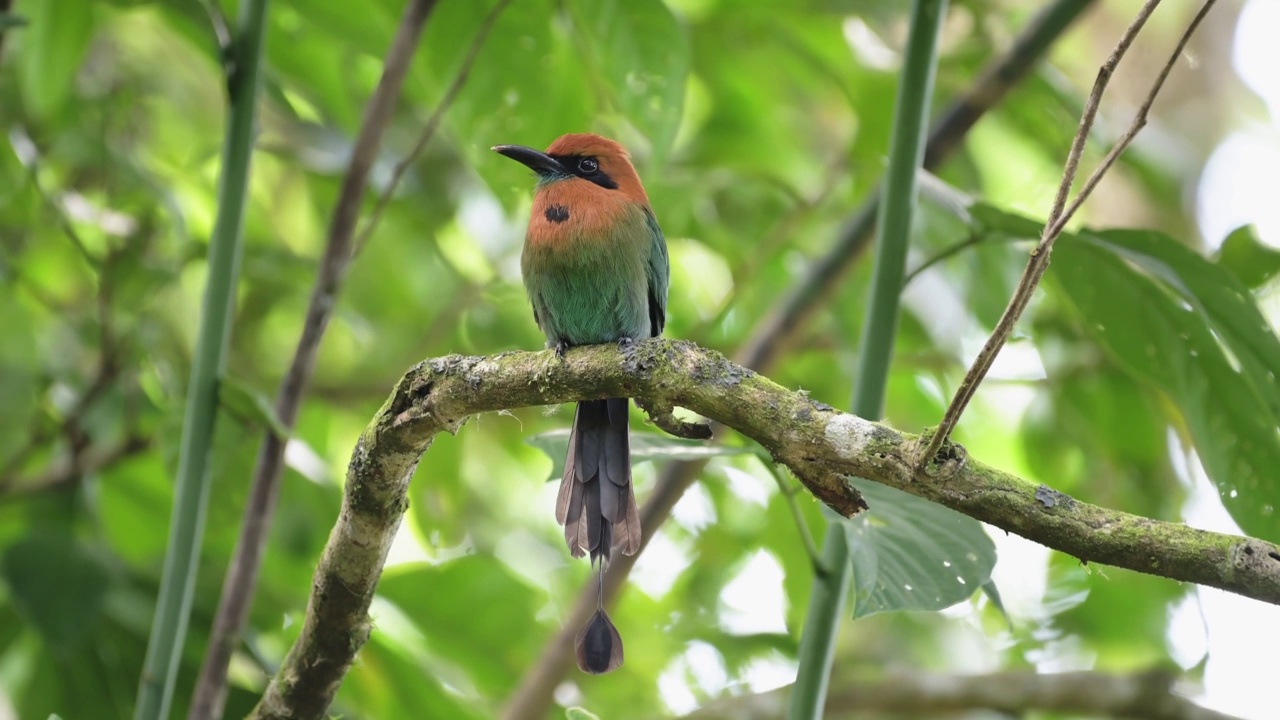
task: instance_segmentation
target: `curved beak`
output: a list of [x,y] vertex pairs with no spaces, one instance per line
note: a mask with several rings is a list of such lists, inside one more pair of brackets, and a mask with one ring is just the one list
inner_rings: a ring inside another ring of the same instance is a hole
[[498,145],[491,148],[495,152],[521,163],[533,170],[540,177],[568,174],[563,166],[554,158],[540,151],[528,147],[517,145]]

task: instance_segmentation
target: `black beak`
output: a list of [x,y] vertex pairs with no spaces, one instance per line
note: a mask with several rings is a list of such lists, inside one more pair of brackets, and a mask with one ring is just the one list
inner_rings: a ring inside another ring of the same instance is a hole
[[490,149],[523,164],[533,170],[540,177],[569,174],[558,160],[540,151],[528,147],[517,145],[497,145]]

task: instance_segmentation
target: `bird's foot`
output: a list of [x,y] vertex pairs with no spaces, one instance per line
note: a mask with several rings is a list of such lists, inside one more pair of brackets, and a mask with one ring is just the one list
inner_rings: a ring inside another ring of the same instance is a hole
[[620,351],[626,352],[634,348],[635,344],[635,340],[628,336],[622,336],[617,341],[617,346]]
[[555,342],[554,346],[553,346],[557,359],[563,361],[567,350],[571,346],[564,340],[562,339]]

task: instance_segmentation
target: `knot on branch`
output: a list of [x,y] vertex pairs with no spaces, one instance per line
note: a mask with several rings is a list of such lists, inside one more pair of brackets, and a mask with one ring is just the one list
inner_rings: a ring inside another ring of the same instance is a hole
[[928,428],[917,438],[915,456],[913,463],[915,472],[933,479],[946,479],[954,475],[966,464],[967,452],[963,446],[950,440],[944,441],[933,457],[926,457],[934,436],[938,432],[938,428]]
[[1246,538],[1232,547],[1229,553],[1231,563],[1237,572],[1243,571],[1248,574],[1271,578],[1273,585],[1280,586],[1280,547],[1267,542],[1251,538]]
[[824,498],[832,508],[846,518],[851,518],[863,510],[868,510],[869,506],[858,489],[850,482],[847,476],[838,476],[834,478],[835,485],[843,490],[842,494],[829,498]]

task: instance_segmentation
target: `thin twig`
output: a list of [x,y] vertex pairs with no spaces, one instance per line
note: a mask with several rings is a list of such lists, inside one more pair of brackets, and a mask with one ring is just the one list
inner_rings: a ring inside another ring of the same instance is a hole
[[[999,104],[1041,59],[1058,36],[1095,0],[1058,0],[1030,21],[1007,52],[994,60],[967,90],[944,109],[930,134],[925,151],[924,168],[935,169],[957,149],[968,132],[987,111]],[[768,372],[810,317],[869,246],[881,192],[873,189],[859,208],[851,214],[831,248],[811,266],[808,273],[778,305],[778,309],[757,322],[751,334],[735,354],[735,361],[760,372]],[[575,629],[585,623],[596,607],[595,586],[585,589],[558,633],[548,642],[505,705],[501,717],[505,720],[533,720],[544,717],[557,688],[573,664]],[[643,553],[651,534],[668,518],[677,501],[696,480],[705,460],[668,463],[660,472],[649,500],[641,508],[642,527],[646,528],[639,553]],[[618,557],[610,563],[605,579],[605,603],[610,604],[640,555]]]
[[[407,5],[384,62],[383,73],[366,109],[328,229],[328,238],[299,341],[290,366],[280,386],[275,409],[284,427],[292,430],[323,334],[335,310],[337,294],[352,258],[351,243],[370,169],[373,165],[427,20],[436,5],[436,0],[411,0]],[[228,663],[250,608],[282,476],[286,437],[280,437],[268,427],[256,461],[240,535],[226,575],[207,650],[188,716],[189,720],[207,720],[221,716],[226,695]]]
[[916,460],[918,468],[926,466],[941,450],[1001,349],[1007,341],[1048,266],[1053,244],[1061,234],[1065,225],[1147,121],[1148,113],[1166,78],[1181,55],[1188,41],[1216,0],[1207,0],[1188,26],[1153,84],[1132,123],[1080,190],[1075,199],[1067,207],[1067,197],[1075,179],[1080,158],[1094,121],[1101,98],[1117,65],[1160,0],[1148,0],[1124,34],[1099,73],[1091,92],[1070,150],[1059,189],[1039,243],[1033,251],[1013,296],[992,334],[962,381],[940,424]]
[[969,248],[976,246],[985,240],[988,236],[982,233],[974,232],[965,239],[944,248],[924,261],[905,275],[903,283],[904,287],[910,284],[915,278],[935,265],[948,259]]
[[386,208],[407,171],[434,135],[446,111],[450,108],[466,82],[482,47],[502,11],[510,4],[511,0],[499,0],[490,10],[481,23],[469,47],[466,55],[453,81],[428,119],[409,153],[396,164],[391,178],[359,233],[353,247],[353,255],[359,255],[377,226]]
[[1055,236],[1061,234],[1066,224],[1090,195],[1105,174],[1132,142],[1140,130],[1146,126],[1150,110],[1157,96],[1176,62],[1183,54],[1192,35],[1217,0],[1207,0],[1199,12],[1193,18],[1158,75],[1129,128],[1118,140],[1084,184],[1076,197],[1061,215],[1049,232]]

